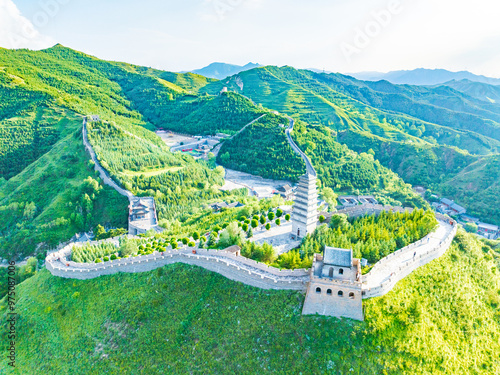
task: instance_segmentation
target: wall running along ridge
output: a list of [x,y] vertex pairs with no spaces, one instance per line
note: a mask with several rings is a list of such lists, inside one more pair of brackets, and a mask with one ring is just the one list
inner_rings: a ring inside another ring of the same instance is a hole
[[[78,263],[70,261],[71,252],[76,243],[71,243],[60,250],[47,256],[46,261],[46,267],[55,276],[76,279],[89,279],[121,272],[133,273],[150,271],[177,262],[199,266],[211,271],[216,272],[232,280],[263,289],[288,289],[305,291],[310,280],[310,274],[308,269],[286,270],[281,270],[223,250],[192,249],[186,248],[178,250],[168,248],[166,252],[127,258],[101,263]],[[362,278],[362,290],[363,298],[381,296],[392,290],[398,281],[407,276],[416,269],[443,255],[449,247],[457,231],[457,224],[452,219],[436,213],[439,224],[438,230],[421,240],[389,255],[378,262],[367,275]],[[366,214],[377,214],[383,211],[393,211],[404,212],[404,208],[376,205],[366,205],[338,211],[353,216],[360,216]],[[110,239],[105,241],[118,243],[118,239]],[[418,256],[413,256],[416,251]]]

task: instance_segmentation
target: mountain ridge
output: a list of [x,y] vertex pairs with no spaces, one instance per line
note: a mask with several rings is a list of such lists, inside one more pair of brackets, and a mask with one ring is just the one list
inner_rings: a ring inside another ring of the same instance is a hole
[[397,84],[426,85],[436,85],[443,84],[452,80],[457,80],[468,79],[472,81],[496,85],[500,85],[500,78],[487,77],[483,75],[479,75],[466,71],[453,72],[445,69],[434,69],[418,68],[413,70],[403,70],[391,71],[386,73],[378,72],[366,72],[348,73],[346,74],[358,79],[366,81],[375,81],[386,80],[392,83]]

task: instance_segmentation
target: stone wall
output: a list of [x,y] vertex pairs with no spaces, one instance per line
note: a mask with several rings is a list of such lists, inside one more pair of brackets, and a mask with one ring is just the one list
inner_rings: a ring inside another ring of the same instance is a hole
[[252,260],[223,251],[200,249],[195,249],[196,255],[191,249],[171,250],[161,253],[156,252],[149,255],[127,258],[101,263],[76,263],[68,260],[72,248],[75,244],[71,244],[58,252],[51,254],[46,263],[46,267],[53,275],[66,278],[81,279],[90,279],[120,272],[133,273],[150,271],[166,265],[178,262],[199,266],[218,273],[232,280],[237,281],[253,286],[265,289],[281,289],[304,290],[309,279],[308,270],[280,270]]
[[[186,248],[178,250],[169,249],[162,253],[156,252],[150,255],[127,258],[101,263],[77,263],[69,260],[73,246],[80,244],[71,243],[60,250],[47,256],[46,261],[46,267],[53,275],[67,278],[80,279],[89,279],[121,272],[133,273],[150,271],[166,265],[178,262],[199,266],[222,275],[232,280],[265,289],[288,289],[305,291],[310,280],[309,270],[305,269],[289,270],[280,270],[241,256],[237,256],[232,253],[224,251],[201,249],[192,249]],[[402,279],[419,267],[443,255],[452,242],[458,228],[454,221],[440,214],[436,214],[437,219],[444,225],[448,225],[450,229],[437,247],[433,248],[395,269],[390,268],[391,261],[400,254],[413,253],[414,249],[426,241],[426,238],[397,251],[380,260],[367,275],[363,275],[363,298],[367,298],[384,295],[394,287],[398,281]],[[348,213],[353,216],[359,216],[365,214],[377,214],[384,210],[395,210],[403,212],[403,208],[386,207],[378,205],[366,205],[345,209],[342,213]],[[368,287],[370,280],[378,271],[385,274],[387,279],[374,287]],[[339,287],[359,289],[359,286],[348,285],[343,281],[339,281]],[[105,240],[118,245],[118,238]],[[96,241],[89,244],[97,244]]]

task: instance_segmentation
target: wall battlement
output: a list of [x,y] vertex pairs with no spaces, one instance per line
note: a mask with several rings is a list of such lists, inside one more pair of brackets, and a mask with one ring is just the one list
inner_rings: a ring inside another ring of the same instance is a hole
[[[70,243],[58,251],[47,256],[46,267],[55,276],[76,279],[90,279],[122,272],[130,273],[145,272],[177,262],[199,266],[222,275],[232,280],[263,289],[282,289],[307,291],[307,298],[311,297],[315,304],[323,306],[320,311],[310,311],[304,304],[304,313],[319,313],[325,315],[345,316],[362,320],[362,299],[381,296],[389,292],[402,279],[418,268],[443,255],[449,247],[457,231],[457,223],[444,215],[436,214],[439,224],[438,229],[418,242],[409,245],[389,255],[378,262],[367,275],[362,276],[360,281],[319,279],[313,275],[313,269],[281,270],[223,250],[214,250],[185,248],[178,250],[168,249],[164,252],[116,260],[103,263],[78,263],[70,261],[71,252],[76,243]],[[366,214],[377,214],[383,211],[393,211],[404,212],[404,208],[376,205],[366,205],[338,211],[353,216],[360,216]],[[332,308],[335,304],[339,307],[339,291],[343,293],[340,311]],[[321,293],[325,293],[329,300],[319,299]],[[118,239],[109,239],[105,241],[118,244]],[[350,293],[354,293],[354,298],[350,298]],[[321,288],[320,294],[315,290]]]

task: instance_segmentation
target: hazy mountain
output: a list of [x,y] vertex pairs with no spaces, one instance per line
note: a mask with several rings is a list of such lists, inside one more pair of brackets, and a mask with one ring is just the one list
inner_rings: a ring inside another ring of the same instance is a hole
[[500,103],[500,86],[494,85],[478,82],[474,82],[470,80],[465,79],[460,81],[454,80],[442,84],[445,85],[470,96],[478,99],[495,103]]
[[229,76],[237,74],[244,71],[262,66],[259,64],[249,63],[243,66],[236,65],[216,62],[209,65],[203,68],[191,71],[193,73],[197,74],[202,75],[208,78],[223,79]]
[[500,79],[491,78],[480,75],[476,75],[467,71],[453,72],[442,69],[426,69],[420,68],[413,70],[408,70],[394,71],[386,73],[374,72],[368,72],[350,73],[348,74],[360,80],[371,81],[387,80],[392,83],[397,84],[426,85],[435,85],[445,83],[454,80],[458,81],[466,79],[475,82],[479,82],[494,85],[500,85]]

